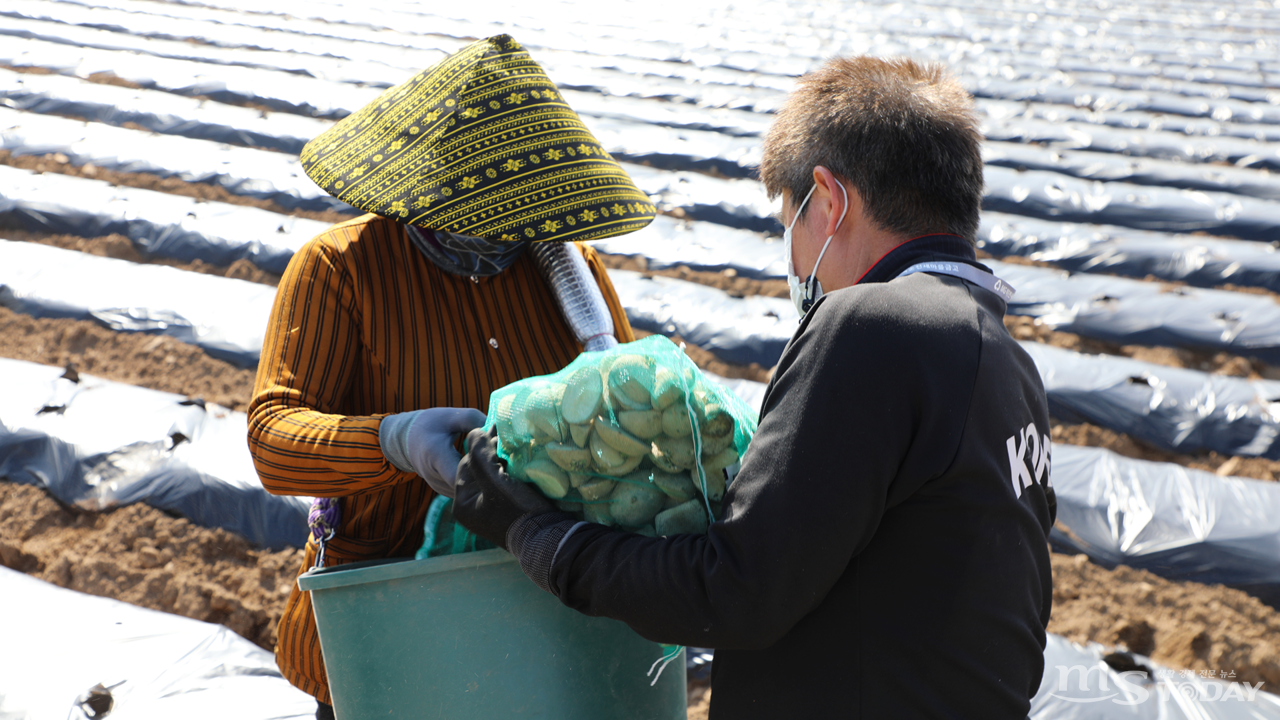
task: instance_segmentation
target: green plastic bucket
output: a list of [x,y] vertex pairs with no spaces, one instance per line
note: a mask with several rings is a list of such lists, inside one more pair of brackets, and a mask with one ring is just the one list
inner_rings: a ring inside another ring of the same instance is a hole
[[497,549],[422,560],[359,563],[311,571],[297,578],[300,588],[311,593],[334,706],[338,719],[403,718],[493,719],[502,717],[610,720],[670,720],[686,718],[686,684],[683,654],[671,662],[653,687],[646,673],[663,652],[658,644],[645,640],[620,621],[588,617],[567,608],[527,578],[509,553]]

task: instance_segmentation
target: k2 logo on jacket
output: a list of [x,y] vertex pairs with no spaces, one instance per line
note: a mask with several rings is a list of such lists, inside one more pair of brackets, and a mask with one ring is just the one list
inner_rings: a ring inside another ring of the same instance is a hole
[[[1017,434],[1008,438],[1006,444],[1010,466],[1012,486],[1016,496],[1020,498],[1023,490],[1034,482],[1040,482],[1043,476],[1045,486],[1053,487],[1049,478],[1050,464],[1051,440],[1049,435],[1040,436],[1034,423],[1030,423],[1027,427],[1020,429]],[[1030,458],[1026,456],[1030,450]]]

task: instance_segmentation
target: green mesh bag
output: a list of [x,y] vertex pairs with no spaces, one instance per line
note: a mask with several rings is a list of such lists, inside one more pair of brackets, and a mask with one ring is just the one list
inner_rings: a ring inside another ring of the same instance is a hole
[[[719,515],[724,492],[757,427],[757,414],[732,392],[704,376],[682,350],[665,337],[655,335],[605,351],[584,353],[556,374],[526,378],[492,393],[485,430],[497,427],[498,451],[512,478],[533,484],[562,510],[585,520],[652,536],[704,532]],[[428,514],[425,544],[418,557],[432,557],[467,549],[467,541],[454,538],[466,530],[452,526],[451,516],[443,506]]]

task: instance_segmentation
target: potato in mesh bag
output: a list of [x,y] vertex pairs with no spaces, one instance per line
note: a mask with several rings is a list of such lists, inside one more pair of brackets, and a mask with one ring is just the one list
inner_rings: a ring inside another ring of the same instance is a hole
[[756,429],[757,415],[730,391],[705,377],[680,349],[663,336],[652,336],[605,351],[584,353],[561,372],[519,381],[492,393],[487,429],[497,427],[498,453],[513,478],[533,484],[562,509],[586,520],[649,535],[705,532],[718,513],[730,470],[737,465]]

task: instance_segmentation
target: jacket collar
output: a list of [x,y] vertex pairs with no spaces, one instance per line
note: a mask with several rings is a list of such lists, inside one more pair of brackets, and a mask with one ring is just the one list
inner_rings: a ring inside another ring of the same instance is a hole
[[855,284],[880,283],[892,280],[909,267],[918,263],[932,261],[962,261],[990,273],[988,268],[978,263],[973,246],[966,240],[958,236],[947,234],[934,234],[919,237],[900,244],[880,258]]

